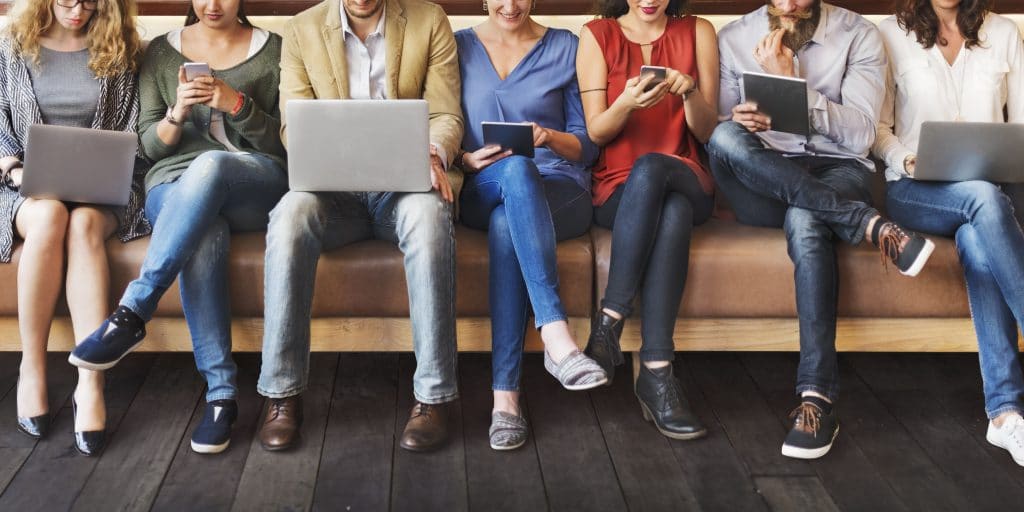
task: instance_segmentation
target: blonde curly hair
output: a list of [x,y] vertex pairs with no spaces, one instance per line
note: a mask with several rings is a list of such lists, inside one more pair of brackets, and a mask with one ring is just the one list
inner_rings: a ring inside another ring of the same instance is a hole
[[[97,77],[106,78],[126,72],[136,72],[141,51],[141,42],[136,29],[135,20],[136,9],[135,0],[98,0],[96,10],[85,27],[89,52],[89,68]],[[56,21],[53,10],[56,0],[14,0],[7,17],[6,35],[12,39],[19,53],[38,65],[40,43],[39,39]]]

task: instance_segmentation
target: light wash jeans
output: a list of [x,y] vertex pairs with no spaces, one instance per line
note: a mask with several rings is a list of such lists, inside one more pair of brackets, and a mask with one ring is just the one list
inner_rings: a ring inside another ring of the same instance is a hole
[[[376,238],[395,242],[403,253],[417,367],[414,377],[414,395],[419,402],[430,404],[449,402],[457,398],[455,312],[455,247],[452,205],[443,201],[437,192],[415,193],[316,193],[291,191],[287,193],[270,215],[265,270],[265,331],[262,356],[263,363],[258,383],[258,393],[273,398],[293,396],[304,391],[308,383],[312,298],[318,260],[322,251],[335,249],[358,241]],[[346,290],[341,293],[359,294],[359,290]]]
[[987,416],[992,419],[1008,411],[1024,412],[1024,382],[1018,348],[1018,325],[1024,324],[1024,234],[1015,213],[1012,199],[996,185],[983,181],[949,182],[926,182],[905,178],[888,184],[887,199],[888,211],[897,222],[911,229],[939,236],[954,237],[966,280],[968,297],[979,345],[979,355]]
[[209,151],[196,158],[179,180],[154,187],[146,196],[146,215],[155,224],[149,246],[139,277],[129,284],[120,302],[149,322],[160,298],[179,275],[182,306],[191,335],[197,367],[208,383],[206,400],[233,399],[237,396],[236,376],[237,369],[231,355],[230,302],[228,287],[228,258],[231,232],[266,230],[269,212],[287,190],[287,176],[281,166],[266,156],[256,154]]

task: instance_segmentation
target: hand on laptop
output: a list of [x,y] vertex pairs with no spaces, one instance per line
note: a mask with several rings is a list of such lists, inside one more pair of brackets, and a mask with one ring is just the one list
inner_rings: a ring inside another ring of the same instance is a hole
[[[494,144],[484,146],[473,152],[465,152],[463,156],[463,167],[467,170],[474,172],[478,172],[497,161],[512,155],[513,151],[510,149],[503,151],[499,145]],[[537,128],[535,125],[534,132],[535,142],[536,140]]]
[[450,185],[443,165],[435,147],[431,144],[430,149],[431,175],[431,182],[432,188],[439,191],[443,199],[447,202],[451,203],[454,199],[452,190]]
[[786,31],[780,28],[772,31],[763,39],[754,50],[754,55],[755,59],[764,71],[771,74],[792,77],[796,77],[794,59],[794,52],[789,48],[781,44]]
[[732,112],[732,120],[746,127],[748,131],[755,133],[758,132],[770,130],[771,126],[771,119],[763,113],[757,110],[757,106],[755,103],[747,102],[741,103],[733,107]]
[[905,170],[909,176],[913,177],[916,166],[917,157],[913,154],[907,156],[904,160],[903,165]]
[[669,90],[667,80],[662,82],[645,92],[645,88],[655,79],[655,75],[648,75],[642,78],[638,76],[627,80],[623,92],[615,100],[613,105],[618,104],[624,107],[630,111],[647,108],[659,102]]

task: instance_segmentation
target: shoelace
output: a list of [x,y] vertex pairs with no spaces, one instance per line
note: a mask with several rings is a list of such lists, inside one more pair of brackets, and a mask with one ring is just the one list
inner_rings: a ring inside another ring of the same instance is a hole
[[289,413],[291,408],[290,404],[287,400],[283,399],[272,399],[271,404],[270,414],[268,415],[271,419],[275,419],[280,415]]
[[820,426],[820,422],[821,410],[815,405],[809,402],[803,402],[790,413],[789,417],[796,420],[794,427],[809,432],[815,437]]
[[888,272],[888,262],[896,260],[899,254],[901,246],[903,240],[909,237],[899,226],[893,223],[889,223],[883,234],[880,235],[878,246],[880,250],[880,256],[883,268]]
[[426,404],[421,403],[417,403],[414,407],[410,419],[415,418],[421,416],[428,416],[432,413],[433,408]]

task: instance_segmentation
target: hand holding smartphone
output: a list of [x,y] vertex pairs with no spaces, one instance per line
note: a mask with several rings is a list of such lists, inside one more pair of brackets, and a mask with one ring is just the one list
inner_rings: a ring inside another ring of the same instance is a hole
[[666,80],[667,75],[667,71],[665,67],[658,66],[642,65],[640,69],[640,79],[642,80],[651,74],[654,77],[646,87],[644,92],[649,91]]
[[200,76],[211,76],[212,74],[210,69],[207,63],[199,62],[186,62],[184,65],[186,80],[191,81]]

